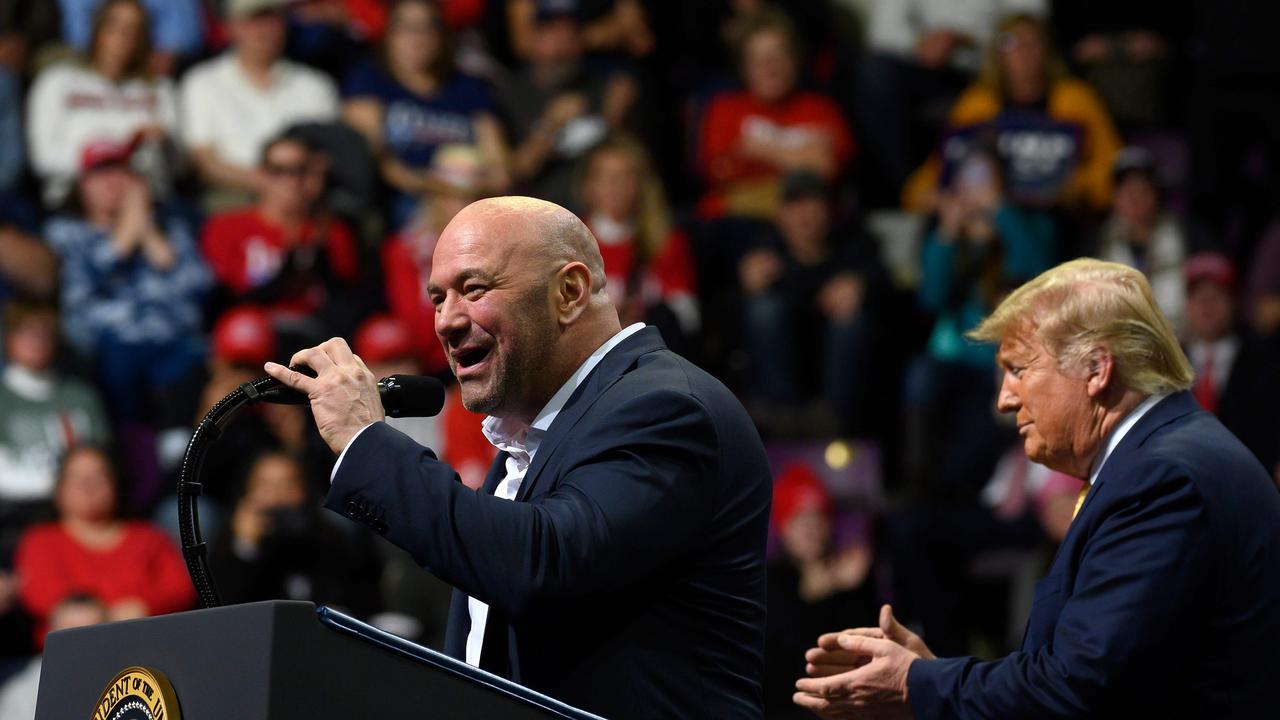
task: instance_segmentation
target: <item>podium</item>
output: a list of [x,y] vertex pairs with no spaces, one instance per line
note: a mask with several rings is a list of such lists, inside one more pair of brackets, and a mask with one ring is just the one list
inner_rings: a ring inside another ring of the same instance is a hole
[[37,720],[154,717],[143,696],[132,711],[109,712],[119,697],[102,697],[127,668],[144,668],[166,678],[182,720],[307,720],[367,718],[482,718],[590,720],[597,717],[441,654],[413,644],[323,607],[318,609],[308,602],[271,601],[214,608],[54,632],[47,637],[38,695]]

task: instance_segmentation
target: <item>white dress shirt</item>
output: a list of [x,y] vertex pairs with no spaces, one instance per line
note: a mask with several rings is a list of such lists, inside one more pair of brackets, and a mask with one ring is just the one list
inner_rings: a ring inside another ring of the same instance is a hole
[[1102,468],[1106,460],[1133,426],[1153,407],[1165,398],[1168,394],[1154,394],[1149,396],[1130,412],[1109,435],[1103,450],[1095,460],[1091,469],[1088,480],[1091,490],[1095,485]]

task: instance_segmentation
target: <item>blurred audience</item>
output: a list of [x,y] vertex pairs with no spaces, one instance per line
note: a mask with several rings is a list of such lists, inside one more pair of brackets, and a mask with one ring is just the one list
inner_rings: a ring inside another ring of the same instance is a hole
[[51,298],[57,289],[57,257],[34,233],[0,218],[0,300],[16,295],[44,299]]
[[[41,658],[37,656],[31,659],[19,672],[0,685],[0,716],[8,720],[32,720],[36,717],[37,701],[41,670]],[[50,613],[48,632],[88,626],[105,622],[109,619],[107,608],[90,593],[71,594],[59,602]]]
[[117,503],[120,497],[120,478],[109,456],[96,446],[80,445],[67,450],[59,469],[54,497],[58,521],[33,526],[26,532],[17,551],[15,562],[21,602],[36,621],[36,636],[41,642],[57,604],[74,594],[88,592],[103,601],[109,620],[129,619],[190,609],[196,598],[181,555],[165,533],[147,522],[123,520]]
[[880,179],[891,188],[900,188],[914,169],[924,160],[944,125],[948,109],[973,78],[998,19],[1016,11],[1044,16],[1046,0],[975,0],[959,3],[949,0],[871,0],[866,31],[867,50],[858,67],[855,112],[868,158],[878,167]]
[[151,56],[150,17],[140,0],[105,0],[97,8],[82,60],[71,60],[50,66],[36,76],[28,99],[27,130],[32,169],[42,182],[44,204],[51,209],[61,206],[73,191],[82,167],[82,157],[92,143],[108,140],[138,149],[130,158],[156,194],[163,196],[171,190],[175,168],[174,139],[179,129],[174,85],[168,78],[154,74],[149,64]]
[[443,145],[475,145],[484,160],[481,184],[487,194],[498,194],[508,185],[506,144],[490,91],[483,81],[458,73],[453,62],[451,41],[436,4],[430,0],[395,0],[389,11],[389,20],[378,63],[357,68],[346,81],[343,118],[363,133],[379,156],[382,178],[396,192],[391,199],[391,229],[397,229],[410,218],[421,196],[440,190],[429,171],[433,156]]
[[1120,128],[1138,130],[1165,127],[1172,118],[1169,94],[1170,72],[1176,68],[1178,47],[1185,41],[1186,8],[1182,4],[1144,0],[1117,3],[1104,0],[1052,0],[1053,33],[1072,64],[1097,91]]
[[303,341],[331,334],[321,318],[328,302],[343,285],[351,286],[360,278],[359,252],[352,232],[342,220],[331,215],[317,202],[327,164],[305,140],[284,134],[265,143],[257,172],[264,178],[257,191],[255,204],[244,209],[223,211],[210,217],[204,228],[200,246],[221,289],[236,303],[251,303],[272,311],[274,321],[289,320]]
[[906,371],[904,406],[903,468],[907,486],[923,497],[972,497],[986,480],[1003,449],[1010,429],[999,427],[993,410],[996,390],[993,346],[970,343],[962,336],[993,308],[1004,293],[1052,266],[1057,252],[1054,224],[1046,213],[1020,208],[1007,200],[999,163],[991,150],[976,150],[959,163],[949,185],[939,196],[936,223],[923,239],[919,302],[934,318],[924,353],[911,361]]
[[577,161],[612,132],[627,126],[638,94],[636,83],[628,74],[615,70],[610,72],[583,59],[583,30],[570,2],[540,2],[534,17],[534,34],[528,58],[520,70],[498,84],[498,103],[512,141],[511,172],[517,191],[573,208],[573,175]]
[[1160,309],[1170,320],[1176,332],[1183,332],[1183,302],[1186,295],[1182,267],[1187,250],[1187,241],[1181,223],[1165,208],[1155,165],[1149,151],[1131,145],[1117,154],[1114,169],[1115,187],[1111,212],[1102,225],[1097,238],[1096,257],[1130,266],[1141,271],[1147,276]]
[[830,187],[820,176],[805,170],[784,175],[781,191],[782,199],[774,234],[744,255],[738,269],[742,294],[743,332],[751,369],[750,396],[755,401],[754,414],[758,423],[776,432],[787,432],[784,426],[799,424],[808,435],[825,426],[831,433],[847,427],[855,412],[862,412],[870,373],[872,323],[867,303],[881,274],[873,245],[833,221]]
[[762,10],[744,24],[736,41],[743,89],[717,95],[706,106],[698,140],[698,167],[706,187],[698,207],[701,217],[744,216],[769,220],[775,217],[778,205],[778,180],[785,171],[807,169],[830,181],[840,176],[855,152],[852,136],[838,106],[827,96],[800,89],[800,43],[790,19],[776,10]]
[[957,100],[948,117],[949,137],[940,156],[935,156],[914,173],[902,191],[905,208],[930,210],[937,207],[940,176],[944,186],[954,160],[965,155],[965,145],[985,141],[993,134],[1006,172],[1009,195],[1020,204],[1059,205],[1083,211],[1101,211],[1111,202],[1113,162],[1122,143],[1102,103],[1089,85],[1068,75],[1043,22],[1030,15],[1018,14],[1002,19],[987,50],[979,77]]
[[834,502],[818,476],[806,463],[796,462],[782,469],[775,482],[770,528],[778,541],[779,555],[768,565],[768,594],[769,620],[766,631],[765,711],[768,718],[805,717],[809,714],[791,703],[796,678],[804,677],[804,654],[814,643],[817,637],[835,627],[845,627],[856,618],[873,616],[878,602],[873,580],[873,552],[866,537],[839,546],[836,541]]
[[258,161],[266,144],[289,126],[306,121],[331,121],[339,115],[336,85],[320,72],[282,58],[286,29],[283,11],[286,0],[228,0],[226,9],[231,46],[220,55],[190,68],[181,83],[182,139],[208,192],[204,197],[206,207],[219,208],[244,201],[250,191],[262,191],[270,182]]
[[313,502],[302,464],[294,456],[281,452],[269,452],[256,458],[251,464],[228,525],[211,547],[210,567],[219,579],[219,591],[226,602],[238,603],[272,599],[308,600],[367,618],[381,606],[379,578],[381,564],[364,529],[347,526],[340,528]]
[[[59,256],[61,267],[60,302],[64,337],[81,355],[91,359],[113,415],[124,420],[137,420],[152,410],[175,407],[170,400],[150,406],[165,390],[182,382],[201,364],[205,350],[202,335],[202,303],[212,279],[196,248],[190,228],[180,217],[157,207],[148,185],[129,165],[134,146],[110,140],[90,141],[82,154],[73,212],[52,218],[44,227],[45,238]],[[162,414],[161,420],[174,420]]]
[[1237,276],[1231,261],[1222,253],[1200,252],[1189,257],[1185,263],[1186,286],[1187,354],[1197,377],[1192,392],[1203,408],[1218,415],[1223,424],[1245,443],[1268,469],[1275,468],[1280,461],[1280,359],[1275,342],[1263,342],[1247,331],[1236,313]]
[[[204,49],[204,34],[203,9],[201,0],[142,0],[141,4],[150,18],[149,38],[151,50],[146,65],[158,75],[172,75],[182,60],[194,57]],[[91,45],[95,16],[110,0],[58,0],[62,24],[62,38],[80,52]]]
[[586,51],[613,53],[639,58],[645,57],[654,51],[656,41],[647,17],[644,4],[638,0],[605,0],[597,2],[579,2],[575,0],[505,0],[506,17],[513,50],[517,57],[527,58],[535,54],[533,48],[537,42],[538,14],[559,10],[573,13],[582,25],[582,45]]
[[696,293],[695,267],[687,236],[675,226],[671,210],[649,154],[639,141],[630,136],[615,135],[593,149],[583,160],[578,195],[583,219],[597,239],[605,266],[606,288],[619,311],[623,325],[642,321],[660,328],[668,347],[687,355],[702,323]]
[[56,310],[48,304],[12,300],[4,306],[3,317],[5,366],[0,373],[0,558],[10,558],[22,530],[34,521],[47,519],[59,460],[68,449],[80,443],[104,444],[111,433],[96,388],[77,379],[63,376],[54,368],[58,341],[58,318]]

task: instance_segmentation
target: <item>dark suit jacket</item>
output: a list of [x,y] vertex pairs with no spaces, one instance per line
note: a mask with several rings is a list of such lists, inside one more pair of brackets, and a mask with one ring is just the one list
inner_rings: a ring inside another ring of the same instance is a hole
[[504,470],[505,453],[498,455],[482,492],[469,490],[432,453],[383,423],[368,428],[348,447],[326,502],[326,506],[373,528],[455,588],[445,652],[462,659],[470,623],[465,596],[474,596],[490,605],[480,666],[557,698],[608,717],[736,718],[760,716],[765,612],[765,544],[772,483],[761,441],[741,405],[719,382],[665,348],[657,331],[648,327],[623,341],[606,355],[572,395],[540,445],[514,502],[492,496]]
[[1280,677],[1275,653],[1280,646],[1280,493],[1254,456],[1209,413],[1202,411],[1188,392],[1164,398],[1134,425],[1111,454],[1062,544],[1047,577],[1038,584],[1022,650],[990,663],[967,658],[914,662],[909,673],[909,698],[917,718],[1280,718]]

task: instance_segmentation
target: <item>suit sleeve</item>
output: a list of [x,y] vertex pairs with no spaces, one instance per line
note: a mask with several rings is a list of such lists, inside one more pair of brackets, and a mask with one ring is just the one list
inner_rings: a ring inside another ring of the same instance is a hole
[[529,502],[513,502],[470,490],[457,481],[456,473],[427,450],[383,423],[371,427],[350,445],[326,502],[329,508],[369,524],[447,583],[516,617],[532,606],[566,597],[623,589],[642,580],[689,542],[706,520],[707,478],[715,478],[716,436],[707,410],[687,394],[653,391],[619,404],[594,423],[586,417],[558,447],[544,472],[560,474],[555,489]]
[[910,701],[917,717],[962,719],[999,717],[1094,718],[1099,708],[1137,705],[1143,695],[1163,692],[1164,683],[1195,651],[1196,639],[1177,630],[1204,625],[1192,621],[1207,612],[1206,589],[1213,586],[1211,543],[1203,500],[1190,477],[1175,466],[1150,463],[1113,482],[1136,482],[1142,491],[1128,494],[1096,519],[1080,557],[1073,587],[1053,586],[1062,577],[1052,574],[1037,591],[1037,602],[1059,591],[1070,595],[1063,605],[1050,643],[1032,652],[1018,652],[990,663],[967,658],[914,662],[908,680]]

